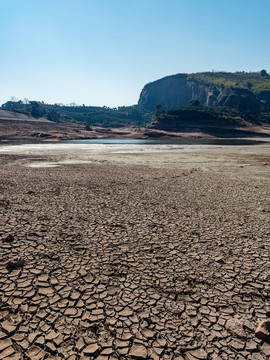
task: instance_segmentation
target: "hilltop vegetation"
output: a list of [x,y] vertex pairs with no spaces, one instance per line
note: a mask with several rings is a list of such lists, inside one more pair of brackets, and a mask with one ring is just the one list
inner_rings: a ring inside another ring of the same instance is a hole
[[265,70],[262,70],[258,73],[254,72],[250,73],[246,72],[238,72],[234,73],[224,72],[204,72],[200,73],[186,74],[188,80],[194,80],[200,83],[211,86],[222,86],[227,87],[240,88],[252,90],[253,93],[258,94],[265,91],[270,91],[270,77]]

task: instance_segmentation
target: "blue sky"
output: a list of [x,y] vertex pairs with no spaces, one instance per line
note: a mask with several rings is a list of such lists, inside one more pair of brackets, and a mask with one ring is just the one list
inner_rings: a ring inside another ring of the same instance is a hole
[[270,7],[270,0],[112,0],[0,0],[0,69],[1,73],[0,90],[0,104],[14,96],[18,99],[42,100],[49,103],[73,103],[111,107],[137,104],[140,91],[145,84],[167,75],[184,72],[193,72],[219,70],[232,71],[258,71],[262,69],[270,70],[270,49],[269,45],[270,25],[269,17]]

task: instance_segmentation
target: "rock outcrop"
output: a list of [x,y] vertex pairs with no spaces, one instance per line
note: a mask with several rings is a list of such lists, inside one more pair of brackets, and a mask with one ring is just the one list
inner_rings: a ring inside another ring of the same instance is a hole
[[[146,110],[151,111],[155,110],[156,105],[161,105],[162,109],[166,110],[189,105],[189,100],[194,99],[199,100],[200,104],[206,106],[227,106],[240,111],[248,111],[253,112],[270,110],[270,91],[268,90],[258,92],[254,92],[250,83],[247,83],[251,88],[239,86],[236,80],[234,86],[226,84],[226,74],[222,73],[222,79],[216,82],[217,75],[212,84],[204,81],[196,80],[199,76],[192,78],[193,74],[180,74],[169,76],[147,84],[143,89],[140,95],[138,105]],[[228,73],[231,78],[234,74]]]

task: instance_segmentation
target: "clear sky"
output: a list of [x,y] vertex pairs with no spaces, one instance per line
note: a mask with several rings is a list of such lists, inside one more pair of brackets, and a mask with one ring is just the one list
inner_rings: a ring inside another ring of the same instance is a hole
[[270,26],[270,0],[0,0],[0,105],[14,96],[18,99],[40,100],[50,103],[75,103],[110,107],[136,104],[141,90],[146,83],[174,73],[220,70],[231,71],[258,71],[262,69],[270,70],[270,48],[269,44]]

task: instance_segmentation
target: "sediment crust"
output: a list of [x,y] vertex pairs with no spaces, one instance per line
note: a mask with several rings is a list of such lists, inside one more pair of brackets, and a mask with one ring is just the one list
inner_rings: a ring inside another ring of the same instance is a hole
[[[269,260],[270,208],[269,147],[221,148],[147,152],[117,151],[64,150],[59,153],[48,150],[0,153],[1,174],[0,181],[0,236],[8,235],[1,240],[0,289],[0,355],[1,359],[128,359],[268,359],[270,345],[254,336],[257,323],[269,316]],[[29,167],[30,163],[59,162],[57,167]],[[89,163],[76,163],[76,159],[85,160]],[[10,267],[11,260],[15,266]]]

